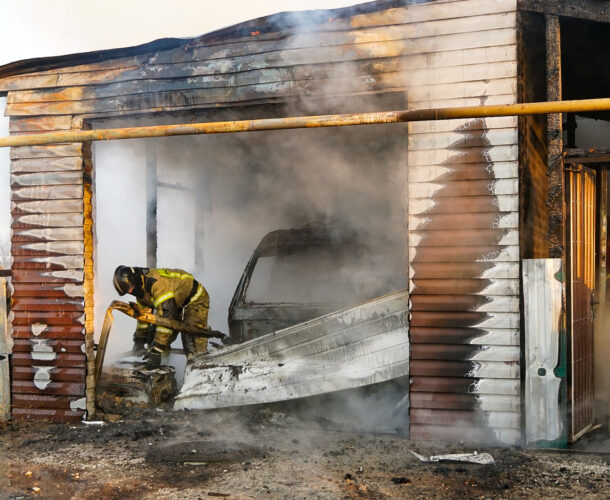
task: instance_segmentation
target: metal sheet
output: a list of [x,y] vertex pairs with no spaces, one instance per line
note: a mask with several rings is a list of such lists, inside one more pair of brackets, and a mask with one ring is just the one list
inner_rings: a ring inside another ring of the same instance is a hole
[[524,316],[525,320],[525,394],[526,442],[532,444],[542,441],[555,441],[561,438],[563,430],[562,414],[559,401],[561,380],[555,373],[559,359],[559,344],[562,307],[563,284],[558,277],[562,268],[561,259],[523,259]]
[[519,329],[504,329],[461,327],[415,327],[411,324],[410,329],[411,343],[418,343],[461,344],[484,345],[513,345],[518,346],[520,342],[519,333]]
[[519,444],[521,437],[521,433],[519,429],[507,429],[499,428],[492,430],[487,427],[480,427],[476,425],[452,426],[454,425],[418,425],[416,424],[411,426],[410,438],[415,440],[456,441],[457,437],[461,441],[466,442],[501,443],[505,445],[515,445]]
[[12,389],[13,393],[28,394],[41,394],[43,390],[44,394],[51,395],[80,396],[84,394],[85,386],[84,382],[51,381],[45,385],[38,384],[36,380],[19,380],[13,379],[12,384]]
[[80,298],[84,297],[83,285],[78,283],[45,283],[47,282],[29,283],[13,282],[14,292],[14,296],[45,297],[49,297]]
[[368,385],[404,376],[408,373],[409,345],[407,322],[408,296],[407,291],[401,291],[340,311],[254,339],[245,343],[199,359],[188,366],[180,393],[176,399],[175,408],[212,408],[286,400]]
[[521,416],[519,412],[489,412],[485,417],[479,412],[471,411],[449,410],[438,410],[420,409],[412,408],[410,414],[412,424],[437,425],[465,425],[470,426],[491,425],[494,427],[519,429],[520,425]]
[[62,339],[74,339],[78,340],[83,338],[84,334],[84,326],[79,324],[75,325],[58,325],[36,324],[35,323],[30,325],[13,325],[13,336],[15,339],[22,338],[39,338]]
[[84,267],[84,260],[82,256],[74,255],[67,255],[65,256],[47,256],[43,257],[23,256],[17,256],[13,257],[13,261],[12,270],[18,270],[24,269],[33,270],[46,270],[83,269]]
[[14,419],[19,420],[43,420],[48,421],[74,423],[79,422],[84,418],[85,412],[83,411],[76,411],[56,409],[43,409],[32,407],[25,408],[14,408],[12,414]]
[[46,355],[48,356],[36,355],[41,353],[15,353],[12,357],[12,366],[38,366],[47,365],[52,366],[85,367],[85,354],[68,354],[51,352]]
[[[438,393],[413,392],[410,396],[410,408],[417,408],[442,409],[467,410],[472,410],[472,396],[468,394]],[[475,399],[477,404],[476,409],[484,411],[502,411],[519,412],[521,407],[520,402],[520,398],[507,395],[488,395],[483,398]]]

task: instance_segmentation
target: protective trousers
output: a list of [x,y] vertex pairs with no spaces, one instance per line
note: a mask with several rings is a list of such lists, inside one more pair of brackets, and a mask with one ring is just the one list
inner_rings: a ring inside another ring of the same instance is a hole
[[[187,325],[203,329],[208,328],[209,295],[203,286],[199,285],[202,289],[202,293],[183,308],[183,315],[182,319]],[[198,354],[207,352],[208,339],[203,337],[195,337],[185,332],[181,332],[181,336],[185,353],[188,355]],[[168,351],[171,344],[177,337],[178,331],[171,330],[157,327],[155,338],[155,344],[166,347]]]

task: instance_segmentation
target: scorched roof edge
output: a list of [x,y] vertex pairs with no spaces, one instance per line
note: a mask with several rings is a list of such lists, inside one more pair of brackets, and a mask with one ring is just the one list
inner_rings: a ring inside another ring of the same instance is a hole
[[306,23],[311,25],[321,23],[332,17],[337,19],[359,14],[364,14],[411,4],[426,3],[435,0],[378,0],[341,8],[292,12],[282,12],[244,22],[195,37],[183,38],[165,38],[135,46],[126,47],[48,57],[28,59],[13,62],[0,67],[0,78],[84,64],[88,64],[117,58],[157,51],[168,50],[195,42],[215,42],[243,36],[250,36],[252,31],[257,31],[263,34],[293,28],[300,24]]

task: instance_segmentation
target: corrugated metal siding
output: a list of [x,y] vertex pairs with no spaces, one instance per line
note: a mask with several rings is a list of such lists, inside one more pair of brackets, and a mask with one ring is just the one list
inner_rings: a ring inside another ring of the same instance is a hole
[[[11,153],[11,175],[12,251],[13,255],[12,278],[14,293],[12,317],[14,343],[12,369],[13,416],[17,418],[39,418],[63,421],[75,421],[83,418],[85,386],[84,321],[83,199],[82,144],[70,144],[57,146],[12,148]],[[66,117],[62,117],[55,123],[55,119],[30,120],[26,123],[12,123],[11,133],[65,129]]]
[[[506,444],[520,441],[519,298],[518,180],[517,121],[514,117],[483,120],[459,120],[444,122],[414,123],[409,125],[409,230],[411,310],[411,437],[417,439],[497,440]],[[450,96],[430,94],[422,103],[409,100],[412,108],[452,105],[497,103],[510,104],[516,102],[516,23],[514,12],[500,15],[505,22],[502,31],[490,24],[487,31],[478,32],[479,58],[457,70]],[[476,90],[468,83],[472,68],[487,68],[487,81]],[[494,8],[504,12],[516,9],[516,1],[494,2]],[[490,62],[487,56],[504,49],[506,57],[503,63]],[[430,4],[422,7],[441,16],[443,9]],[[408,88],[409,97],[422,94]]]
[[[7,109],[13,132],[70,128],[88,118],[160,111],[229,106],[387,92],[407,92],[410,108],[512,103],[516,101],[516,0],[439,0],[328,21],[313,27],[210,43],[200,39],[176,49],[1,79],[0,90],[8,90]],[[476,434],[479,429],[513,443],[519,435],[513,414],[519,411],[518,344],[517,134],[515,118],[421,123],[409,127],[409,228],[411,269],[413,362],[413,437],[441,436],[455,431],[446,424],[461,421]],[[19,275],[19,293],[61,298],[65,305],[35,322],[46,322],[57,337],[72,335],[74,326],[82,335],[82,311],[63,310],[84,297],[81,275],[40,275],[34,265],[54,270],[85,271],[86,239],[71,240],[55,213],[66,212],[66,221],[75,221],[82,213],[87,184],[72,174],[83,167],[77,145],[19,148],[12,161],[20,210],[13,215],[25,225],[54,230],[18,235],[33,238],[32,242],[14,241],[13,255],[28,274]],[[14,328],[25,336],[33,321],[21,318]],[[448,418],[453,406],[469,413]],[[67,297],[62,284],[71,287]]]

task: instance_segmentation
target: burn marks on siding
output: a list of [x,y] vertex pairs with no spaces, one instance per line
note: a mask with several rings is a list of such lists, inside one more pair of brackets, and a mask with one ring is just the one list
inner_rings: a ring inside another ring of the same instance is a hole
[[73,403],[84,395],[85,366],[84,345],[84,293],[83,286],[85,279],[84,253],[83,174],[80,143],[54,146],[39,146],[12,148],[11,153],[12,277],[14,290],[13,299],[13,336],[15,340],[12,372],[13,416],[17,418],[41,418],[55,420],[80,420],[85,413]]
[[[447,149],[431,151],[428,155],[430,165],[438,165],[436,178],[427,178],[425,182],[409,181],[409,224],[411,315],[411,434],[414,439],[433,437],[435,426],[454,427],[454,437],[474,426],[488,428],[478,434],[484,439],[502,438],[502,432],[492,429],[497,425],[515,429],[520,427],[518,413],[497,417],[506,405],[496,405],[495,395],[514,396],[519,392],[518,299],[518,219],[515,211],[518,188],[516,178],[497,178],[513,174],[509,166],[496,167],[496,159],[507,163],[516,153],[513,146],[494,146],[488,138],[488,128],[485,120],[469,120],[448,134],[459,137]],[[409,153],[409,169],[419,169],[428,161],[417,152]],[[453,405],[459,395],[459,408]]]

